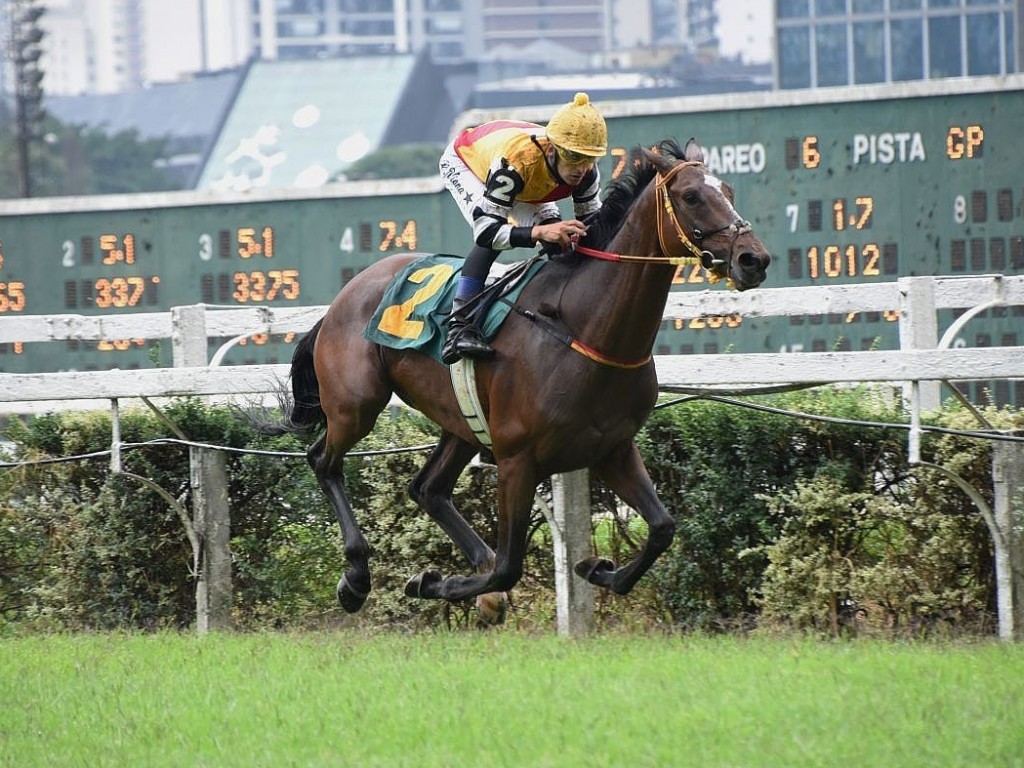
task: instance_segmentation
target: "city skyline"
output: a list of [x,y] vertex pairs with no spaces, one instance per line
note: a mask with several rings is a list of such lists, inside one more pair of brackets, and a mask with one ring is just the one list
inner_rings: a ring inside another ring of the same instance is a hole
[[[162,0],[135,0],[120,4],[107,0],[46,0],[42,25],[47,34],[43,44],[47,94],[58,96],[121,92],[151,85],[186,81],[203,74],[238,68],[253,57],[271,59],[296,55],[277,48],[277,37],[269,39],[259,30],[272,27],[279,36],[294,28],[293,17],[266,2],[254,7],[244,0],[197,0],[172,4]],[[749,64],[771,62],[772,7],[761,0],[715,0],[719,21],[715,30],[722,56]],[[606,22],[604,53],[653,44],[655,8],[638,15],[639,6],[629,5],[629,19],[612,11]],[[483,2],[462,3],[460,12],[420,12],[418,24],[428,29],[439,29],[444,18],[458,17],[462,38],[471,39],[478,33],[468,31],[481,23],[468,18],[473,11],[482,12]],[[599,62],[593,51],[579,50],[584,71],[610,64],[623,69],[631,69],[631,57]],[[680,30],[687,0],[674,0],[678,6],[674,37],[683,46],[686,33]],[[395,49],[415,50],[425,42],[395,37]],[[464,50],[463,56],[474,58],[503,46],[493,36],[489,47],[474,55]],[[433,57],[440,43],[428,43]],[[596,14],[600,6],[596,3],[587,13]],[[10,8],[15,0],[0,0]]]

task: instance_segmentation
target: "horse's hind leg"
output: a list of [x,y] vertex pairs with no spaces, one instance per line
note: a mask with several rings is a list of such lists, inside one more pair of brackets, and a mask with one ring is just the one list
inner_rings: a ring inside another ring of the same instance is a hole
[[443,576],[435,571],[428,571],[412,579],[407,586],[407,594],[432,599],[459,600],[486,594],[510,590],[521,578],[536,477],[533,466],[528,460],[507,458],[499,461],[498,486],[498,543],[493,571],[466,576]]
[[337,586],[337,598],[345,611],[351,613],[358,611],[363,606],[371,588],[369,565],[369,546],[357,522],[345,489],[340,457],[334,460],[329,452],[327,439],[329,433],[325,433],[307,450],[307,458],[320,485],[336,514],[344,542],[344,552],[350,568],[340,579]]
[[[458,512],[452,502],[452,493],[459,476],[478,449],[444,431],[439,443],[409,486],[410,495],[448,535],[478,573],[489,573],[494,569],[495,553]],[[504,620],[507,608],[507,596],[503,591],[478,596],[476,606],[480,620],[486,624],[501,624]],[[407,587],[407,595],[418,596],[419,582],[414,578]]]

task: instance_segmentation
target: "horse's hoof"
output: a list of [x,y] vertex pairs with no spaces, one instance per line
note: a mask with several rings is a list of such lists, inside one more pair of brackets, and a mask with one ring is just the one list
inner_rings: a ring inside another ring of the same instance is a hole
[[508,605],[508,595],[504,592],[495,592],[477,596],[475,603],[477,614],[477,627],[485,628],[503,624],[506,618]]
[[368,597],[368,593],[363,593],[353,588],[345,575],[343,575],[338,583],[336,592],[338,600],[342,608],[348,613],[354,613],[360,610]]
[[440,584],[443,579],[442,574],[435,570],[429,570],[412,577],[407,582],[404,589],[405,596],[413,598],[435,598],[439,595],[432,594],[433,588]]
[[595,585],[607,588],[611,586],[612,577],[615,571],[615,563],[606,558],[594,556],[578,561],[574,567],[574,572],[582,578]]

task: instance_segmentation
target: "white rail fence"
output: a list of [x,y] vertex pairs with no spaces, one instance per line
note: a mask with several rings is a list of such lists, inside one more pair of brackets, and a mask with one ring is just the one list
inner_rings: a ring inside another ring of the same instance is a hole
[[[768,289],[739,293],[714,290],[670,293],[665,318],[689,318],[735,314],[745,317],[761,317],[899,310],[900,349],[895,351],[768,353],[657,356],[656,361],[660,381],[665,387],[848,382],[920,382],[1024,378],[1020,347],[950,348],[948,330],[942,342],[937,336],[937,309],[966,309],[958,324],[993,306],[1024,305],[1024,277],[987,276],[966,278],[918,277],[883,283]],[[0,374],[0,400],[11,411],[17,403],[82,399],[84,391],[90,399],[258,393],[268,391],[267,384],[287,374],[287,365],[212,366],[201,372],[180,370],[180,366],[206,366],[206,339],[217,337],[237,341],[255,333],[272,334],[307,331],[327,307],[225,309],[194,305],[162,313],[92,316],[78,314],[0,317],[0,342],[95,341],[124,338],[172,339],[176,368],[18,374]],[[938,385],[920,395],[924,409],[938,406]]]
[[[911,419],[910,460],[919,461],[920,411],[938,408],[941,381],[1024,379],[1024,347],[952,348],[955,335],[980,312],[997,306],[1024,306],[1024,277],[993,275],[977,277],[912,277],[897,282],[767,289],[738,293],[715,290],[670,293],[665,318],[695,318],[737,314],[744,318],[896,310],[898,314],[900,350],[656,356],[659,380],[663,389],[875,382],[903,385]],[[251,335],[305,332],[327,308],[222,308],[194,305],[163,313],[95,316],[69,315],[0,317],[0,342],[95,341],[124,338],[171,339],[175,368],[0,375],[0,411],[13,412],[32,404],[41,405],[74,401],[114,402],[142,397],[253,395],[276,391],[288,376],[288,365],[219,366],[224,353],[232,344]],[[981,509],[995,541],[1000,637],[1024,639],[1024,497],[1024,465],[1019,444],[999,443],[994,468],[996,510]],[[557,480],[556,508],[550,516],[556,539],[556,561],[566,565],[590,554],[588,485],[572,475]],[[591,587],[566,571],[558,575],[559,630],[566,634],[584,633],[593,625]],[[940,339],[936,312],[941,309],[964,310]],[[224,540],[221,524],[207,511],[193,515],[215,527],[199,540]],[[229,339],[211,361],[207,360],[207,338]],[[199,626],[218,627],[217,606]],[[225,557],[198,557],[197,563],[228,562]]]

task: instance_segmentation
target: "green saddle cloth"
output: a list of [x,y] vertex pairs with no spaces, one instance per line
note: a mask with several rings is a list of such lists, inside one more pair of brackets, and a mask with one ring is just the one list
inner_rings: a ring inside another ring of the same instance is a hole
[[[395,349],[415,349],[440,361],[450,313],[457,283],[464,261],[460,256],[430,255],[414,261],[397,274],[386,290],[379,305],[364,330],[363,336],[371,342]],[[493,301],[480,328],[486,340],[493,338],[511,310],[511,304],[528,282],[546,262],[542,260],[536,260],[528,266],[527,274],[501,295],[509,301]]]

